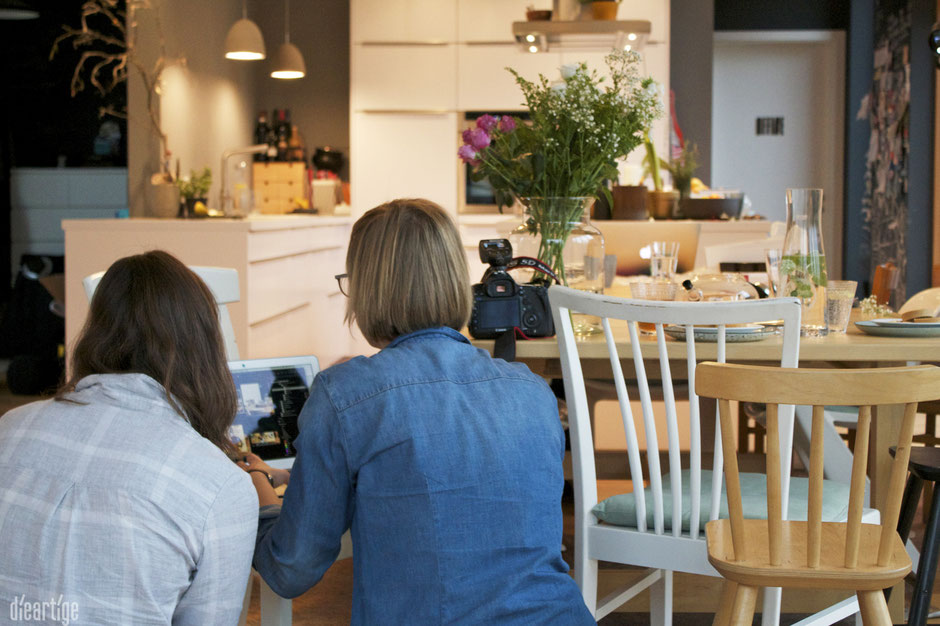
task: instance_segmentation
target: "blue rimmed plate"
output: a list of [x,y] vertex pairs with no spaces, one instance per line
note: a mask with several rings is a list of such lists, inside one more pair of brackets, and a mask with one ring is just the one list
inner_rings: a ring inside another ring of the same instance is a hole
[[919,338],[940,337],[940,323],[921,323],[879,320],[855,321],[855,326],[865,333],[876,336],[895,337],[908,337]]

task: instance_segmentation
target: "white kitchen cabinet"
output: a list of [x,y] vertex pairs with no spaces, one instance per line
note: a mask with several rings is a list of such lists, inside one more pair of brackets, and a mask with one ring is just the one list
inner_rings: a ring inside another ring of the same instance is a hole
[[351,120],[351,141],[353,158],[351,162],[351,197],[354,217],[388,200],[404,197],[423,197],[438,203],[454,216],[457,207],[458,137],[457,113],[451,112],[429,114],[398,112],[383,113],[353,113]]
[[651,24],[651,31],[649,37],[649,42],[668,43],[670,35],[670,2],[662,0],[629,0],[620,4],[617,16],[617,20],[648,20]]
[[537,81],[540,73],[552,80],[559,79],[560,54],[551,52],[535,54],[522,50],[515,44],[492,44],[488,45],[458,45],[457,83],[458,109],[465,111],[509,111],[526,109],[524,96],[513,75],[506,68],[511,67],[528,80]]
[[457,25],[457,37],[459,42],[513,42],[512,22],[525,20],[527,6],[534,4],[532,0],[458,0]]
[[354,45],[351,51],[351,107],[354,112],[381,110],[416,110],[420,111],[451,110],[456,109],[456,45]]
[[457,32],[457,0],[352,0],[350,8],[351,41],[353,45],[368,42],[455,42]]
[[227,304],[241,358],[260,358],[312,354],[318,357],[323,368],[345,355],[362,352],[366,345],[342,324],[345,302],[333,277],[343,271],[351,219],[345,217],[288,216],[257,216],[241,220],[113,219],[64,221],[66,258],[66,342],[71,346],[87,314],[88,304],[81,282],[85,276],[106,269],[118,258],[154,249],[164,249],[189,265],[228,267],[238,270],[240,301]]

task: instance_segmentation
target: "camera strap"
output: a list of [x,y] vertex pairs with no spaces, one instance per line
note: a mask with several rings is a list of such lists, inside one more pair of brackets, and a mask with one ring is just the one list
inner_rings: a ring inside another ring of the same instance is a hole
[[507,271],[518,268],[523,268],[532,269],[541,272],[551,278],[556,284],[560,284],[555,272],[546,264],[540,260],[532,257],[515,257],[506,266]]

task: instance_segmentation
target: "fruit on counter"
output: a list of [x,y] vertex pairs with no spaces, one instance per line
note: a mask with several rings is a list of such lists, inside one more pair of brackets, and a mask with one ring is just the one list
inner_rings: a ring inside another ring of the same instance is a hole
[[690,192],[696,193],[708,190],[708,186],[704,184],[702,180],[696,177],[692,177],[690,185]]
[[193,211],[198,214],[208,215],[208,209],[205,203],[201,202],[202,201],[197,201],[193,206]]

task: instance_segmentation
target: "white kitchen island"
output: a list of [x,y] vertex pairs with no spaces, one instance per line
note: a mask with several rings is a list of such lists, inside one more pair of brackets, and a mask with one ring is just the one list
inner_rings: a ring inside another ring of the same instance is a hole
[[240,301],[228,305],[241,359],[314,354],[324,368],[340,357],[362,351],[356,347],[365,344],[344,325],[345,298],[339,291],[334,276],[343,271],[351,217],[258,215],[242,219],[83,219],[62,221],[65,239],[66,320],[66,346],[70,348],[87,315],[88,303],[82,285],[83,277],[107,268],[118,258],[155,249],[165,250],[189,265],[228,267],[238,270]]

